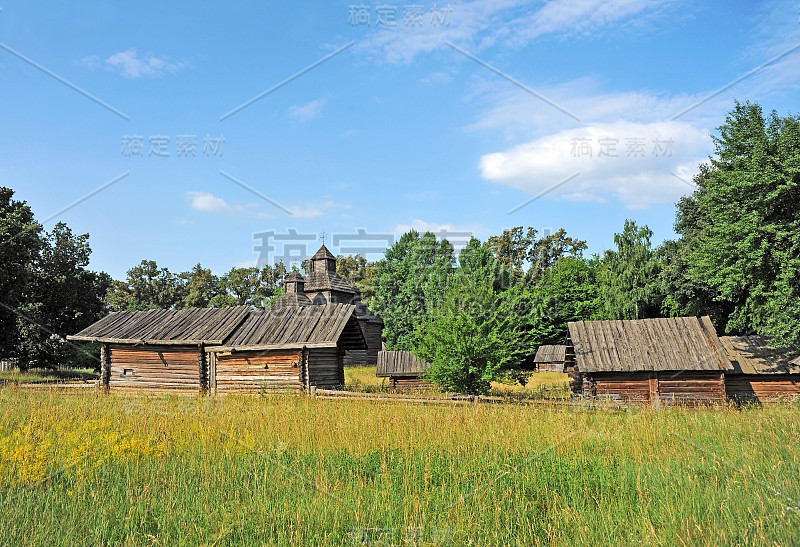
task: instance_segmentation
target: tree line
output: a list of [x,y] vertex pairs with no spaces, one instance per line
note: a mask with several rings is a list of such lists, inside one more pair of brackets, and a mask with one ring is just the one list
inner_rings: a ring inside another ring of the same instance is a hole
[[[473,237],[457,256],[450,242],[412,230],[400,237],[380,261],[369,262],[359,255],[337,257],[337,272],[360,290],[367,305],[385,320],[384,336],[388,349],[410,350],[431,363],[430,377],[447,390],[485,392],[493,379],[523,377],[539,344],[564,342],[568,321],[710,315],[719,332],[730,334],[756,333],[770,335],[776,345],[800,349],[800,145],[800,116],[765,115],[759,105],[737,102],[713,138],[715,153],[694,178],[695,191],[678,202],[675,225],[678,237],[653,246],[651,229],[628,219],[614,237],[615,248],[600,255],[584,256],[588,244],[560,230],[544,235],[529,227],[518,226],[481,241]],[[87,270],[90,252],[87,234],[76,236],[62,222],[46,233],[25,203],[13,200],[13,190],[0,188],[0,321],[0,357],[16,357],[23,363],[85,362],[87,357],[63,342],[63,336],[78,331],[110,311],[246,305],[264,309],[281,294],[286,265],[279,263],[261,268],[234,268],[219,277],[198,263],[188,272],[174,273],[147,259],[128,271],[125,280],[113,280],[105,273]]]

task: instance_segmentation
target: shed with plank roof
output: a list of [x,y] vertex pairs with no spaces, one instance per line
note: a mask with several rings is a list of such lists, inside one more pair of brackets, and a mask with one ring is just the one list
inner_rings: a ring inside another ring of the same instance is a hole
[[614,320],[570,322],[565,354],[566,369],[570,376],[570,386],[576,395],[603,397],[629,402],[715,403],[726,401],[725,372],[731,368],[730,361],[709,318],[705,316],[630,320]]
[[252,312],[223,345],[205,348],[209,355],[209,388],[215,392],[271,388],[300,390],[312,387],[333,388],[344,386],[344,356],[346,351],[364,349],[366,345],[355,313],[356,307],[350,304],[328,304],[260,310]]
[[135,312],[115,312],[67,339],[101,343],[101,383],[108,388],[161,389],[222,391],[268,389],[307,389],[313,386],[334,387],[343,385],[343,356],[346,349],[364,349],[365,343],[355,313],[355,306],[347,304],[329,304],[320,306],[290,306],[256,311],[246,306],[216,309],[155,310]]
[[722,336],[720,340],[732,365],[732,369],[726,372],[725,385],[728,397],[737,403],[762,402],[777,399],[800,397],[800,357],[792,360],[788,351],[771,346],[767,337],[756,335],[746,336]]
[[424,374],[427,369],[430,368],[430,364],[421,360],[409,351],[380,351],[378,355],[376,372],[376,376],[381,377],[389,378],[391,388],[419,388],[430,387],[431,384],[424,379]]
[[535,371],[547,371],[564,372],[564,366],[566,345],[543,345],[538,348],[534,359]]

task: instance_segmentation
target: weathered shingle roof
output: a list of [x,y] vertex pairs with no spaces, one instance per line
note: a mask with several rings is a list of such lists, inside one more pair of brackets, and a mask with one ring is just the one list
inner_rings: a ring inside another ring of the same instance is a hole
[[366,349],[364,338],[355,316],[356,306],[348,304],[329,304],[317,306],[299,306],[254,311],[248,306],[215,309],[155,310],[132,312],[115,312],[95,323],[74,336],[67,336],[70,340],[139,344],[205,345],[228,349],[255,346],[263,347],[290,346],[294,347],[311,346],[334,346],[340,343],[350,349]]
[[731,363],[725,353],[709,318],[686,317],[633,320],[613,320],[574,322],[568,324],[570,336],[574,348],[577,369],[582,372],[625,371],[704,370],[722,371],[731,368]]
[[308,306],[313,305],[311,301],[305,293],[301,292],[286,292],[270,304],[270,309],[278,309],[286,307],[291,307]]
[[354,287],[348,284],[346,280],[340,276],[336,272],[326,271],[313,271],[306,276],[304,291],[309,292],[328,290],[332,290],[357,295],[359,291]]
[[541,345],[538,349],[534,359],[534,363],[563,363],[565,359],[565,353],[566,345]]
[[323,244],[317,252],[313,256],[311,260],[315,260],[326,259],[335,260],[335,256],[330,252],[324,244]]
[[241,348],[248,346],[284,345],[290,344],[299,345],[307,344],[326,345],[335,345],[340,338],[346,334],[350,337],[361,337],[361,344],[364,344],[362,334],[354,315],[356,306],[348,304],[328,304],[323,306],[314,306],[292,307],[276,309],[271,308],[252,312],[241,325],[224,343],[225,347]]
[[719,338],[731,362],[733,369],[729,374],[800,374],[800,357],[792,361],[786,351],[770,346],[766,337],[757,335],[732,337],[724,336]]
[[75,335],[66,337],[70,340],[108,342],[164,344],[221,344],[252,310],[248,305],[228,308],[192,308],[180,310],[159,310],[113,312]]
[[379,351],[378,355],[376,375],[379,377],[416,377],[421,376],[423,372],[429,368],[430,364],[423,361],[418,358],[412,353],[408,351]]

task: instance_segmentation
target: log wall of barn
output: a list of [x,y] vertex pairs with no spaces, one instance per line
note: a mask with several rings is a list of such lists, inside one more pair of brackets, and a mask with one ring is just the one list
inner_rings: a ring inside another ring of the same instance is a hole
[[672,372],[658,372],[658,396],[663,401],[674,401],[680,403],[718,403],[726,401],[725,384],[722,372],[678,371]]
[[344,385],[344,351],[337,347],[330,348],[312,348],[307,350],[307,361],[308,381],[310,386],[315,386],[321,388],[332,388]]
[[800,397],[800,375],[780,375],[727,375],[725,379],[725,387],[727,395],[730,399],[738,403],[759,402],[788,398]]
[[584,395],[630,402],[646,402],[650,400],[650,374],[622,373],[595,373],[584,375],[582,386]]
[[200,391],[203,387],[202,383],[205,353],[202,348],[195,346],[133,346],[112,344],[108,346],[107,354],[108,388],[139,388]]
[[432,387],[431,383],[419,377],[390,377],[390,384],[392,388],[401,389],[422,389]]
[[214,388],[219,392],[272,390],[293,391],[302,390],[304,386],[303,379],[303,369],[301,359],[300,350],[281,350],[279,351],[241,351],[215,354],[215,363],[211,381]]
[[662,402],[691,403],[703,403],[724,402],[726,398],[725,383],[721,373],[700,371],[663,371],[661,372],[620,372],[582,373],[579,381],[573,381],[573,391],[588,397],[606,398],[626,402],[649,402],[657,399]]

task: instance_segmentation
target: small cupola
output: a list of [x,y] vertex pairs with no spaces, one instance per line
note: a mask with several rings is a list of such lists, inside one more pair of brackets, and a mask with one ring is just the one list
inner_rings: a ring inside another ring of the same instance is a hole
[[284,278],[284,282],[285,294],[293,294],[304,293],[304,286],[305,282],[303,277],[296,271],[292,271]]
[[336,272],[336,259],[324,244],[323,244],[317,252],[311,259],[313,272]]

